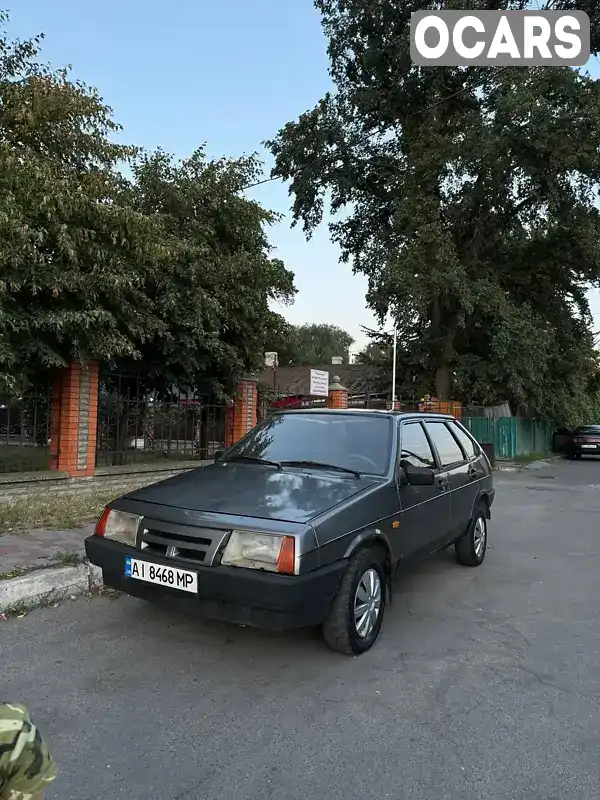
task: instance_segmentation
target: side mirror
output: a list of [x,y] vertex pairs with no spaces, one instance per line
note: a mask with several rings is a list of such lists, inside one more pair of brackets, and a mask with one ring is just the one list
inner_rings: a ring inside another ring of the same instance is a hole
[[435,475],[434,470],[428,467],[417,467],[407,462],[402,462],[402,467],[407,481],[410,485],[419,486],[429,486],[434,484],[435,480]]
[[214,454],[214,461],[216,462],[220,460],[224,454],[225,451],[223,450],[216,450]]

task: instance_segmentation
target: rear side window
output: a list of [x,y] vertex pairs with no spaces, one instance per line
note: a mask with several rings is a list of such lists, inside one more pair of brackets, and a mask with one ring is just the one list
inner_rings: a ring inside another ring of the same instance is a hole
[[447,427],[443,422],[425,422],[426,428],[436,447],[443,467],[448,466],[455,463],[464,461],[465,457],[458,444]]
[[428,440],[422,426],[419,422],[403,424],[401,428],[401,459],[416,467],[435,467],[435,459]]
[[457,424],[452,422],[450,425],[452,431],[459,441],[468,458],[473,458],[478,454],[473,441]]

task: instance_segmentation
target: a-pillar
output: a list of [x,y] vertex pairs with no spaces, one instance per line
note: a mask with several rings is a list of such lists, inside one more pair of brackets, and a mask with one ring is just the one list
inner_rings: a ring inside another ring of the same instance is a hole
[[247,376],[236,388],[233,401],[227,411],[225,442],[226,447],[230,447],[245,436],[257,423],[257,406],[258,402],[257,379]]
[[327,407],[333,409],[339,409],[348,408],[348,392],[347,388],[341,385],[339,376],[334,376],[333,381],[329,386],[329,391],[327,403]]
[[95,472],[99,388],[98,363],[93,361],[80,363],[73,363],[59,370],[55,378],[52,395],[50,446],[50,468],[62,471],[72,477],[91,477]]

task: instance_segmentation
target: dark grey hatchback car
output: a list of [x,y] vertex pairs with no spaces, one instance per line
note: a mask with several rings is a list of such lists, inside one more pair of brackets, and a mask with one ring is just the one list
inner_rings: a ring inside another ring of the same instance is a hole
[[274,413],[211,464],[135,491],[111,503],[103,513],[92,536],[85,541],[89,561],[102,568],[105,585],[146,600],[167,601],[210,618],[278,630],[321,624],[326,642],[338,652],[357,655],[371,648],[379,634],[395,571],[453,543],[460,564],[476,567],[484,560],[494,487],[490,463],[478,444],[460,423],[450,416],[372,411],[307,409]]

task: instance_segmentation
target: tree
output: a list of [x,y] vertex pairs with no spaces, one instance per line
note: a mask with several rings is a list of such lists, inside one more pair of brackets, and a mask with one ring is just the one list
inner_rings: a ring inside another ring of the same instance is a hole
[[378,365],[385,364],[392,358],[392,337],[388,334],[382,333],[375,341],[371,341],[356,355],[356,363],[371,365]]
[[[302,221],[308,236],[323,217],[326,195],[331,196],[331,211],[345,215],[331,224],[332,235],[341,247],[342,259],[368,278],[367,303],[382,322],[389,311],[395,315],[403,343],[419,356],[429,377],[430,390],[448,400],[458,391],[487,403],[509,398],[515,410],[560,419],[583,413],[594,387],[596,357],[590,341],[590,314],[584,288],[600,284],[600,216],[594,202],[600,171],[600,88],[590,77],[567,68],[417,68],[411,63],[408,40],[410,15],[416,6],[403,0],[315,0],[328,38],[334,91],[294,122],[288,123],[268,145],[276,158],[273,174],[291,181],[294,221]],[[600,40],[598,4],[586,3],[592,22],[592,48],[596,53]],[[496,9],[523,9],[526,2],[494,2]],[[489,9],[488,0],[470,0],[470,9]],[[559,0],[552,9],[573,9],[571,0]],[[439,4],[423,3],[418,8],[437,8]],[[465,7],[452,0],[444,8]]]
[[7,382],[18,379],[25,363],[36,369],[63,364],[68,360],[92,355],[102,359],[137,354],[136,341],[164,333],[142,288],[147,277],[168,262],[158,220],[143,216],[112,202],[121,180],[116,166],[133,155],[132,149],[112,143],[109,138],[118,128],[96,92],[79,83],[71,83],[65,71],[54,72],[35,61],[40,39],[13,44],[3,34],[0,40],[0,95],[2,103],[0,122],[0,274],[0,372]]
[[310,366],[315,367],[320,365],[331,364],[333,356],[341,356],[346,364],[350,362],[350,348],[355,341],[349,333],[337,326],[323,323],[316,324],[289,325],[281,328],[278,336],[273,337],[268,349],[278,352],[278,362],[280,366]]
[[158,276],[151,288],[155,313],[168,326],[170,334],[157,348],[153,342],[142,349],[141,361],[148,375],[157,374],[173,384],[199,386],[206,377],[225,386],[261,364],[267,342],[284,324],[281,316],[269,310],[270,301],[288,302],[295,293],[292,274],[280,260],[271,258],[265,231],[278,217],[242,195],[244,187],[256,181],[261,172],[261,163],[253,156],[236,159],[208,160],[200,148],[187,160],[176,162],[162,151],[144,156],[134,164],[134,179],[123,200],[145,216],[159,217],[171,244],[172,259],[169,271],[163,276]]
[[[40,37],[28,42],[12,42],[2,33],[0,41],[0,373],[5,383],[16,385],[26,364],[30,374],[77,359],[93,358],[122,371],[137,368],[147,376],[146,384],[166,391],[174,385],[228,390],[244,371],[259,366],[266,341],[281,320],[268,309],[271,299],[287,301],[294,295],[293,278],[280,261],[272,259],[264,230],[276,217],[242,194],[243,187],[255,180],[260,166],[255,157],[209,161],[200,150],[179,165],[162,152],[150,156],[111,140],[119,128],[97,91],[70,79],[67,71],[55,71],[37,62]],[[121,169],[126,162],[133,168],[133,180],[126,180]]]
[[[428,376],[428,362],[426,352],[410,339],[406,340],[404,336],[398,335],[396,346],[396,397],[413,400],[430,391]],[[357,356],[356,362],[376,367],[373,390],[379,392],[388,392],[392,381],[393,367],[393,335],[387,331],[362,328],[370,341]]]

